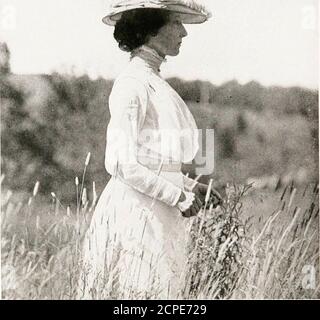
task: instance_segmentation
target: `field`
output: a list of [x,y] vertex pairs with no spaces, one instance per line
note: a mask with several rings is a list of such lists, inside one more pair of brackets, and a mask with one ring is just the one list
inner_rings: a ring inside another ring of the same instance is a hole
[[[288,299],[320,298],[319,249],[318,125],[318,91],[301,88],[265,87],[254,81],[241,85],[235,80],[216,86],[205,81],[186,81],[172,77],[168,81],[187,104],[200,129],[214,129],[215,135],[213,154],[215,161],[215,169],[212,175],[199,178],[204,184],[213,179],[213,185],[224,195],[224,204],[218,208],[202,210],[190,231],[190,257],[185,276],[185,282],[181,290],[186,298],[225,299]],[[77,282],[80,266],[80,247],[98,198],[108,180],[104,166],[105,133],[110,118],[108,100],[114,81],[101,78],[93,80],[86,75],[80,77],[55,73],[48,75],[18,75],[7,72],[0,76],[1,120],[1,184],[1,254],[2,298],[7,299],[75,299]],[[106,286],[105,290],[97,293],[96,298],[127,298],[156,297],[155,291],[144,293],[131,293],[113,290],[112,286]],[[84,176],[82,160],[90,151],[92,155],[90,165]],[[181,168],[195,178],[194,167],[187,165]],[[83,179],[75,181],[75,176]]]
[[[319,263],[319,208],[318,204],[319,186],[313,183],[297,189],[293,183],[277,190],[257,190],[249,186],[239,185],[228,185],[225,191],[224,204],[216,209],[202,210],[195,222],[190,234],[190,257],[184,290],[185,297],[197,299],[289,299],[320,298]],[[78,189],[77,204],[67,207],[61,203],[56,194],[51,193],[52,203],[44,206],[36,184],[28,202],[15,202],[14,197],[9,191],[2,199],[2,299],[75,299],[80,256],[81,240],[87,227],[97,199],[91,188],[87,187],[80,198],[81,180]],[[129,298],[126,292],[113,292],[111,287],[97,293],[96,299],[103,298],[107,299],[122,298],[138,299],[144,297],[144,293],[134,293]],[[147,296],[156,298],[151,290]],[[87,193],[90,188],[90,198]]]

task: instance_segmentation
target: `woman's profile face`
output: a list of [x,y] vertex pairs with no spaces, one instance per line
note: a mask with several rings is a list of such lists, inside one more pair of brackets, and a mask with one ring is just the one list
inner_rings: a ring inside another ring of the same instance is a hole
[[167,55],[171,56],[175,56],[179,54],[180,48],[182,41],[183,37],[187,36],[187,32],[178,15],[174,14],[175,13],[170,13],[169,20],[166,25],[159,29],[158,34],[150,38],[147,44],[156,50],[163,57]]

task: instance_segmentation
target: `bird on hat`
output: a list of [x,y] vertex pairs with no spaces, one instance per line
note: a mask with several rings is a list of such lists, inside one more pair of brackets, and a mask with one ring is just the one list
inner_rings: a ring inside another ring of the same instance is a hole
[[206,7],[195,0],[111,0],[108,12],[106,16],[101,20],[106,24],[111,26],[115,26],[120,19],[123,12],[136,9],[150,8],[157,9],[161,9],[168,10],[180,15],[181,22],[185,24],[198,24],[202,23],[206,21],[212,16],[210,11],[206,9]]

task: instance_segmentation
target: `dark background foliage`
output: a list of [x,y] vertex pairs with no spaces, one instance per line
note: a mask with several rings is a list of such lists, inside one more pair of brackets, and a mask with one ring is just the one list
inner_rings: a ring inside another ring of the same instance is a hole
[[[8,62],[1,67],[0,82],[1,116],[1,141],[2,145],[1,170],[5,177],[5,184],[9,189],[31,191],[36,181],[40,181],[42,194],[54,191],[62,198],[70,199],[74,194],[74,177],[81,176],[87,152],[91,152],[92,157],[86,178],[88,182],[96,181],[99,192],[110,178],[104,168],[105,135],[109,118],[108,99],[114,81],[101,78],[94,80],[85,75],[80,77],[55,73],[48,75],[16,75],[11,73]],[[279,87],[265,87],[253,81],[241,86],[235,79],[219,86],[203,81],[185,81],[178,78],[171,78],[167,81],[178,92],[188,105],[195,118],[199,128],[215,128],[215,171],[212,176],[217,183],[224,183],[231,180],[242,181],[252,176],[275,175],[283,176],[303,172],[305,179],[313,180],[318,178],[318,92],[298,87],[285,88]],[[193,175],[192,167],[185,166],[184,171],[189,171]]]

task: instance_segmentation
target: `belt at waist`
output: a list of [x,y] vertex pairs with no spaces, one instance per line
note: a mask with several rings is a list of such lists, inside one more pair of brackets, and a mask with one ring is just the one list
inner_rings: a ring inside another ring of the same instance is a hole
[[139,157],[141,158],[138,158],[138,162],[142,165],[150,169],[151,170],[159,171],[159,172],[163,171],[172,172],[180,172],[182,167],[182,163],[180,162],[164,161],[160,162],[154,159],[152,159],[144,157],[143,158]]
[[151,170],[158,171],[158,169],[160,173],[161,171],[172,172],[180,172],[181,170],[182,165],[177,163],[178,164],[163,164],[162,166],[158,165],[154,165],[150,164],[144,166],[148,167]]

